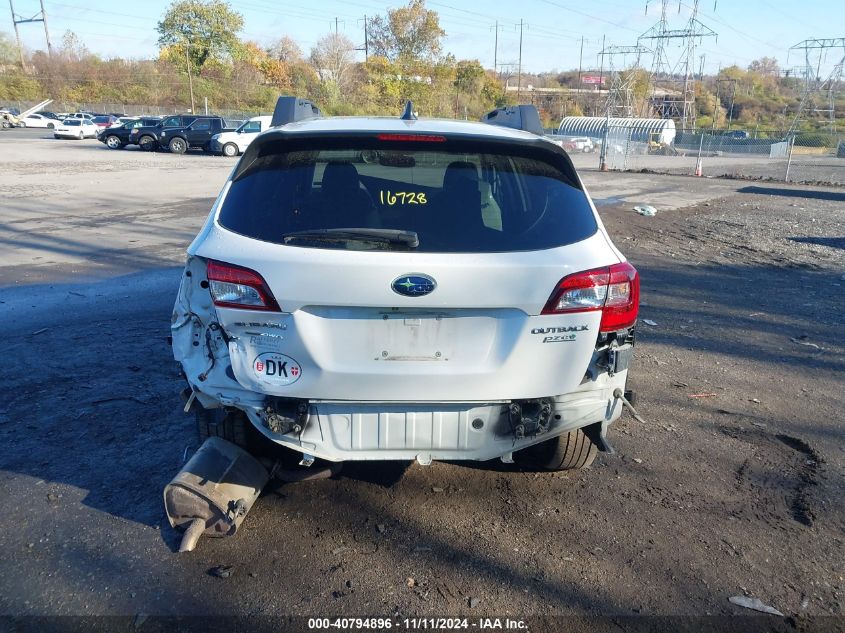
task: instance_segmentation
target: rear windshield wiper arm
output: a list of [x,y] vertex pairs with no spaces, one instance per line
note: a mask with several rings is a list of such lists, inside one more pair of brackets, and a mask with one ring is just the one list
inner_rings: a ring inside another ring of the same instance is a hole
[[282,237],[285,244],[298,239],[333,242],[354,240],[377,241],[389,244],[400,244],[414,249],[419,246],[418,234],[414,231],[394,229],[362,228],[332,228],[328,229],[305,230],[284,234]]

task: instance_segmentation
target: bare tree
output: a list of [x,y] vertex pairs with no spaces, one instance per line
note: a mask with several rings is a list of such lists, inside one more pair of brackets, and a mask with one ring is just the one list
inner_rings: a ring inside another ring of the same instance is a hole
[[355,47],[352,41],[343,34],[332,33],[321,38],[311,52],[311,62],[322,81],[332,81],[341,87],[345,82],[347,73],[354,62]]
[[302,60],[302,51],[295,41],[290,36],[284,36],[267,48],[267,52],[269,56],[276,60],[290,64],[298,62]]

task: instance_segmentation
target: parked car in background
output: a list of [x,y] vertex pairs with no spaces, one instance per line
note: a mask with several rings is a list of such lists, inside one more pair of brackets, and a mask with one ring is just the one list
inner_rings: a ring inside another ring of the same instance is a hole
[[576,151],[583,152],[591,152],[595,150],[595,144],[590,137],[574,137],[569,140],[575,147]]
[[592,152],[596,150],[597,144],[589,137],[574,137],[555,134],[547,134],[545,137],[569,152]]
[[108,128],[102,129],[98,132],[97,139],[102,142],[110,149],[120,149],[137,141],[132,138],[132,131],[141,127],[153,127],[157,125],[160,120],[156,118],[140,118],[127,121],[122,125],[114,125]]
[[64,120],[54,112],[48,111],[39,111],[34,114],[42,115],[40,116],[48,118],[58,121]]
[[181,154],[190,149],[201,149],[206,152],[210,151],[211,138],[218,134],[226,132],[234,132],[239,126],[241,122],[231,122],[219,117],[203,117],[196,120],[186,127],[163,130],[160,135],[159,140],[160,145],[167,148],[172,153]]
[[97,128],[108,128],[115,124],[118,121],[117,117],[110,115],[99,115],[92,119],[93,123],[99,127]]
[[58,120],[44,116],[40,114],[34,113],[20,120],[19,125],[20,127],[43,128],[52,129],[61,123]]
[[99,129],[90,119],[76,118],[69,118],[57,125],[54,129],[54,134],[55,138],[76,138],[81,140],[86,137],[95,138]]
[[253,139],[260,133],[267,130],[270,126],[272,118],[271,116],[257,116],[246,121],[234,131],[226,132],[222,132],[213,136],[209,144],[209,151],[215,155],[236,156],[244,152]]
[[732,139],[743,140],[750,138],[750,136],[748,132],[744,130],[728,130],[723,133],[724,137]]
[[171,115],[159,120],[157,124],[153,126],[147,126],[137,127],[132,130],[130,137],[130,142],[134,144],[138,144],[144,151],[151,151],[157,149],[160,144],[159,139],[162,132],[167,129],[184,127],[189,125],[200,117],[196,115]]
[[[137,120],[143,117],[133,116],[121,116],[117,118],[117,124],[123,125],[128,122]],[[153,117],[145,117],[148,118],[155,118]],[[158,118],[155,119],[158,120]]]
[[78,112],[67,115],[63,120],[74,119],[85,119],[91,121],[93,121],[94,116],[92,114],[84,112]]

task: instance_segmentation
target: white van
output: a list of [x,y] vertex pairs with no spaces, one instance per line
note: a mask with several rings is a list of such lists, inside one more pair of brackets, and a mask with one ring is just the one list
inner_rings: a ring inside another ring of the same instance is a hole
[[235,131],[223,132],[212,137],[209,148],[211,153],[233,157],[238,155],[244,152],[252,140],[260,133],[268,129],[270,127],[272,116],[257,116],[246,121],[239,127]]

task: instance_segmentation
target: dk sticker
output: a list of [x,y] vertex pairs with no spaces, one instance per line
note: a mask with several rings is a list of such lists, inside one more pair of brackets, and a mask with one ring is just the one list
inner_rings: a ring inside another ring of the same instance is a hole
[[258,355],[253,362],[253,370],[259,381],[265,384],[273,386],[286,386],[294,383],[300,378],[302,371],[300,364],[294,359],[286,355],[273,352],[269,352]]

